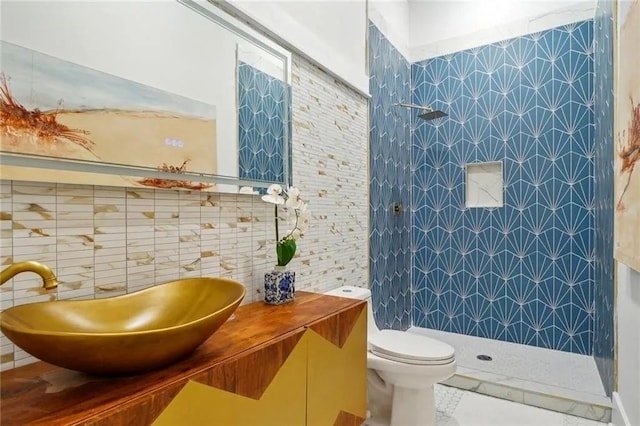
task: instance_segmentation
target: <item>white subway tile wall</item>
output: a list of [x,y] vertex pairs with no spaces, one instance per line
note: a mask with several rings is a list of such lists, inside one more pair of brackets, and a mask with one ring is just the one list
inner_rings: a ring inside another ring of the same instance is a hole
[[[42,262],[54,270],[60,281],[58,288],[48,293],[42,290],[41,278],[31,273],[20,274],[0,287],[0,306],[2,310],[20,304],[59,299],[90,299],[116,296],[179,278],[205,276],[227,277],[243,283],[247,288],[246,303],[262,299],[263,276],[275,263],[273,208],[256,196],[198,192],[15,181],[1,180],[0,185],[0,266],[4,268],[12,263],[29,260]],[[293,67],[293,179],[311,205],[312,221],[309,231],[299,242],[297,254],[288,267],[296,273],[297,290],[323,291],[345,284],[368,286],[367,100],[303,59],[295,57]],[[0,372],[37,361],[0,335]]]

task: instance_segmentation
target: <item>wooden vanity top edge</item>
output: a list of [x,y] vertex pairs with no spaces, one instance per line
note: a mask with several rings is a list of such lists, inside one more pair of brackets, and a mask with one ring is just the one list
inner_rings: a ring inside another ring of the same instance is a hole
[[[189,379],[205,372],[212,367],[267,345],[274,340],[330,316],[365,302],[357,300],[299,291],[292,303],[276,306],[267,305],[260,301],[240,306],[231,318],[193,353],[186,358],[163,368],[135,376],[103,378],[83,374],[40,362],[30,364],[0,373],[0,424],[80,424],[120,406]],[[52,392],[57,386],[60,390]]]

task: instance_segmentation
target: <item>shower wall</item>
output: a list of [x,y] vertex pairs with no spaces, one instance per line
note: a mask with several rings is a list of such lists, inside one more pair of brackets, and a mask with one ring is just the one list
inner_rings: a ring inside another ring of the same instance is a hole
[[[387,39],[373,23],[369,24],[369,62],[371,99],[369,103],[370,130],[369,163],[370,195],[370,246],[369,250],[370,280],[375,317],[380,328],[406,329],[410,326],[411,300],[410,283],[410,215],[407,209],[410,202],[410,148],[411,142],[409,110],[392,104],[410,101],[410,64]],[[394,214],[393,203],[398,203],[400,211]]]
[[238,62],[238,114],[239,136],[238,140],[239,148],[239,177],[243,179],[285,183],[283,153],[285,130],[283,126],[284,120],[282,107],[290,90],[285,82],[244,62]]
[[595,91],[594,95],[595,121],[595,239],[595,277],[594,284],[595,302],[594,341],[593,354],[607,394],[611,394],[614,380],[614,262],[613,257],[614,223],[613,176],[614,172],[613,115],[614,96],[613,91],[613,38],[614,26],[612,1],[600,1],[597,4],[594,26],[594,53]]
[[[412,99],[414,103],[433,106],[448,112],[450,117],[429,122],[415,121],[412,137],[412,249],[413,323],[417,326],[585,354],[592,354],[594,305],[594,256],[593,21],[583,21],[552,29],[413,64],[411,72]],[[503,162],[504,206],[495,208],[467,208],[465,202],[465,164],[490,161]]]

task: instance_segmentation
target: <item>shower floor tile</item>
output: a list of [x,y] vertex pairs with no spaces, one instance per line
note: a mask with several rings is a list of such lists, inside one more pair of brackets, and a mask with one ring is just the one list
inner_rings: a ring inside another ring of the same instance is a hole
[[[594,359],[590,356],[576,354],[472,336],[464,335],[416,327],[412,327],[409,331],[438,339],[447,343],[455,348],[458,366],[506,376],[518,379],[556,386],[600,396],[606,396],[604,388],[600,379]],[[482,353],[492,357],[493,361],[482,361],[476,358]]]
[[[408,332],[429,336],[447,343],[455,348],[458,368],[455,376],[447,380],[445,384],[537,407],[541,407],[586,418],[608,421],[610,419],[611,401],[606,395],[599,376],[595,362],[591,356],[582,355],[512,343],[416,327],[411,327]],[[477,355],[487,355],[491,357],[491,361],[478,360]]]

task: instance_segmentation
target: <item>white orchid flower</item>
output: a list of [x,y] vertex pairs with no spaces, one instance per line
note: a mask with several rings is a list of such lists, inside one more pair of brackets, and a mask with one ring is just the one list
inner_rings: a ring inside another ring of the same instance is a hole
[[282,196],[276,195],[266,194],[261,197],[263,201],[278,205],[282,205],[285,204],[285,200]]
[[287,191],[286,190],[287,197],[285,205],[287,208],[298,209],[304,204],[300,196],[300,190],[294,187],[289,187]]
[[[295,187],[289,186],[285,192],[279,184],[272,184],[267,190],[267,194],[262,196],[262,200],[275,204],[274,209],[275,232],[276,242],[276,251],[278,258],[278,266],[285,266],[291,259],[295,253],[296,246],[295,241],[302,237],[309,225],[311,215],[306,204],[300,196],[300,191]],[[295,222],[292,226],[281,239],[277,223],[281,220],[287,220],[291,227],[291,221]],[[278,205],[284,205],[284,212],[279,212]]]
[[281,195],[283,191],[283,188],[278,184],[273,184],[268,187],[267,192],[268,195]]
[[280,205],[285,204],[285,198],[280,195],[282,192],[282,187],[277,184],[271,184],[267,190],[267,194],[262,196],[262,200],[273,204]]

